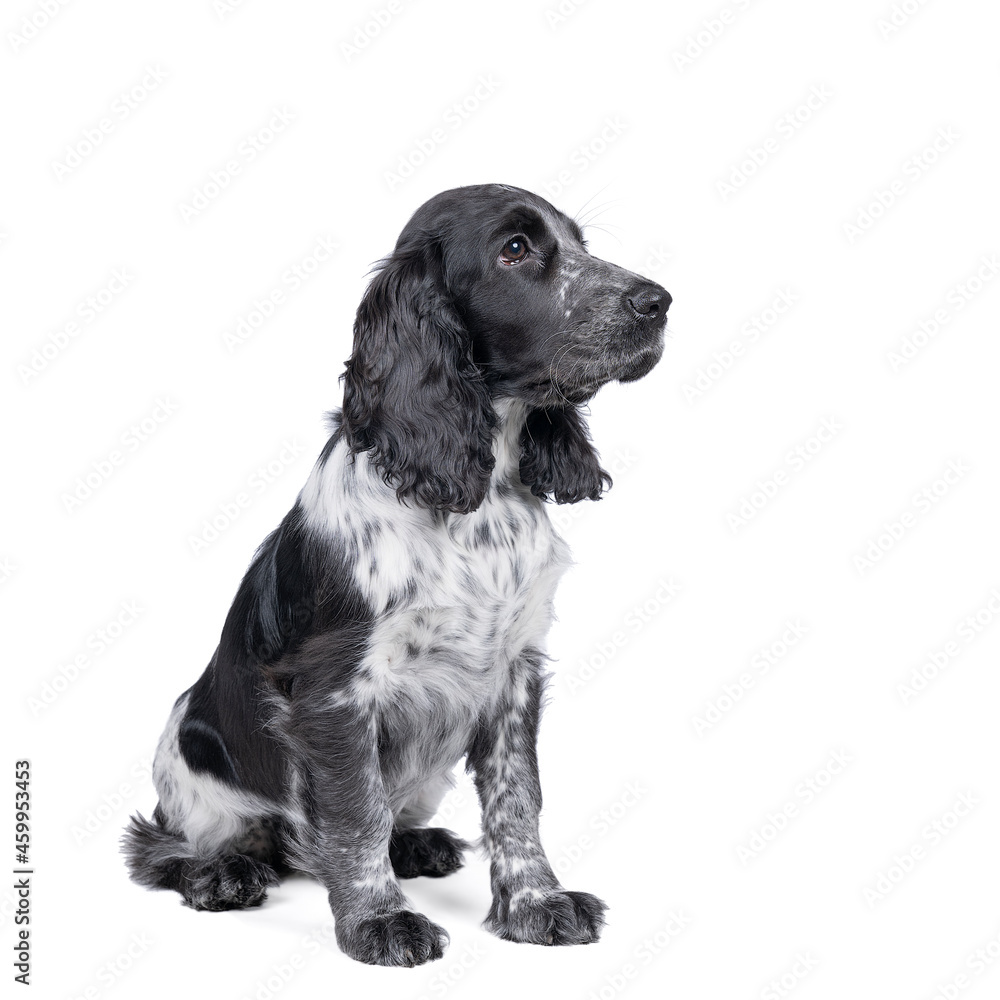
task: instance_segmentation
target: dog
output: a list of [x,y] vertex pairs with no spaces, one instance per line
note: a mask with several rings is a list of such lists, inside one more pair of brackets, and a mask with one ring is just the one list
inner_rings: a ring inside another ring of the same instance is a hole
[[282,875],[294,870],[316,877],[328,891],[338,945],[351,958],[374,965],[413,966],[441,957],[448,937],[442,928],[408,906],[399,879],[447,875],[460,867],[468,844],[444,829],[427,827],[463,756],[481,801],[483,846],[490,860],[492,904],[484,925],[503,939],[547,945],[585,944],[599,939],[606,905],[593,895],[562,888],[539,840],[540,793],[536,741],[546,671],[543,649],[557,580],[569,563],[568,548],[550,524],[545,504],[597,500],[612,483],[591,443],[581,408],[605,383],[637,381],[661,358],[670,294],[658,284],[590,255],[578,223],[532,192],[490,183],[445,191],[416,210],[391,253],[377,268],[357,311],[352,355],[346,364],[342,408],[332,413],[332,434],[291,511],[258,550],[238,589],[213,657],[199,680],[177,700],[157,748],[152,776],[159,798],[150,820],[134,815],[122,841],[132,879],[147,887],[174,889],[196,910],[256,907]]

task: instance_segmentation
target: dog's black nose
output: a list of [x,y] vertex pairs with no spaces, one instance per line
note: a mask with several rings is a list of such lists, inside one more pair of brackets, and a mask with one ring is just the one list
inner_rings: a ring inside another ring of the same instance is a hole
[[647,283],[637,287],[630,292],[627,297],[628,305],[638,318],[652,321],[663,318],[673,298],[663,287],[653,283]]

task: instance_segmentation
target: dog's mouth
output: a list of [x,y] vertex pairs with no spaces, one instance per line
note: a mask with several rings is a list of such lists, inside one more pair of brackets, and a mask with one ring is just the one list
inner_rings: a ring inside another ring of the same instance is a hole
[[661,333],[654,341],[633,347],[617,348],[613,355],[605,354],[587,366],[573,380],[563,380],[552,385],[563,401],[578,404],[586,402],[592,398],[601,387],[613,381],[625,383],[637,381],[649,373],[660,360],[664,347],[663,338]]
[[605,374],[604,382],[616,381],[624,383],[634,382],[648,374],[663,356],[666,315],[662,314],[657,320],[640,325],[628,324],[618,330],[606,343],[601,364]]
[[658,362],[662,356],[664,346],[662,336],[657,343],[643,348],[629,358],[622,359],[613,377],[617,381],[624,383],[637,381],[649,373]]
[[520,383],[518,394],[538,406],[571,404],[578,405],[588,402],[603,386],[615,381],[625,383],[637,381],[649,373],[661,359],[663,353],[666,316],[661,314],[659,318],[642,324],[618,321],[611,324],[597,316],[577,330],[575,341],[568,348],[557,351],[557,359],[549,368],[544,378]]

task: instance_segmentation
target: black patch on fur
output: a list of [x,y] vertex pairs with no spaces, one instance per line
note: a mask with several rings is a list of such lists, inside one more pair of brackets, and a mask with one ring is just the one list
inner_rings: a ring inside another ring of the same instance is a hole
[[192,771],[211,774],[215,778],[233,784],[238,783],[234,765],[218,731],[203,720],[188,712],[181,724],[178,736],[179,749],[185,761]]

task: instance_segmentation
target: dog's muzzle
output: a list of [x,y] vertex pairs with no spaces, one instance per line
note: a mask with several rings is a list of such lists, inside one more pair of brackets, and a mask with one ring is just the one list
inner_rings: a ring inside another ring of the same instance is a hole
[[629,319],[616,346],[620,352],[613,365],[612,377],[619,382],[632,382],[648,374],[660,359],[663,351],[667,311],[672,301],[671,295],[659,284],[648,281],[642,281],[623,293],[622,310]]

